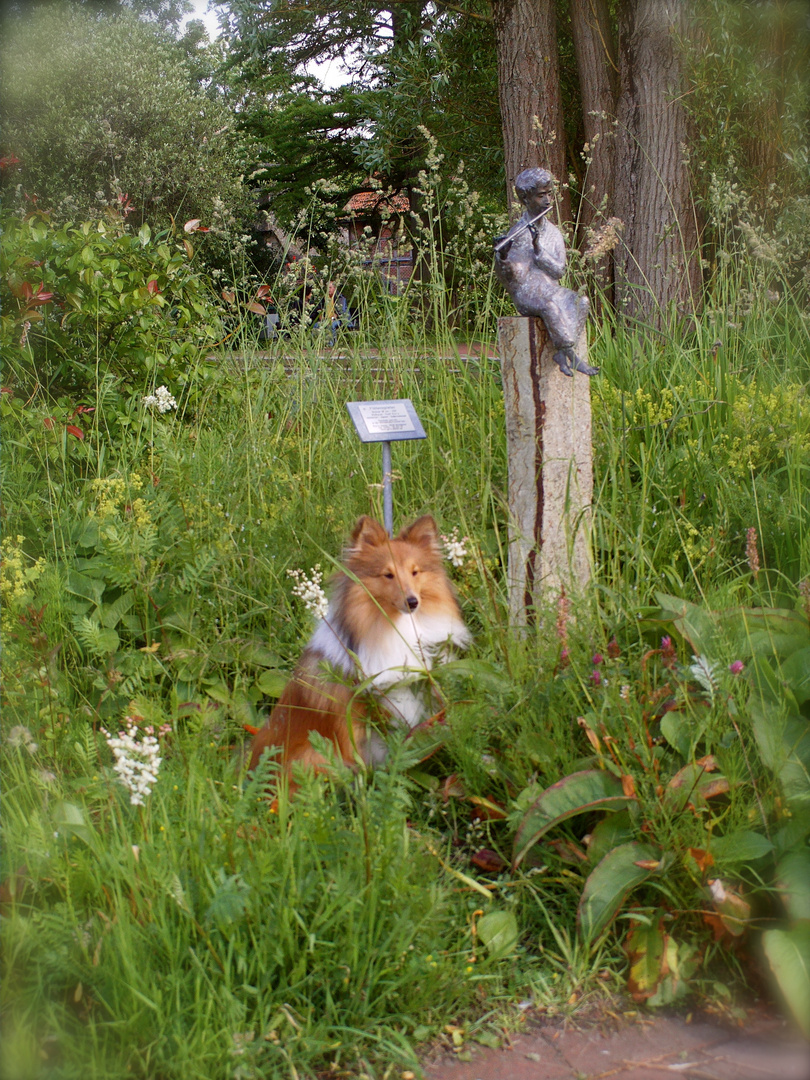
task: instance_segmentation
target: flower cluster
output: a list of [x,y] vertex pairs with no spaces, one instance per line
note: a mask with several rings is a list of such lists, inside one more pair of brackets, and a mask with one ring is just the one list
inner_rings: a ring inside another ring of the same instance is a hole
[[458,531],[458,527],[454,526],[450,536],[441,535],[441,539],[445,550],[445,556],[455,568],[463,567],[464,561],[468,554],[466,545],[470,542],[468,537],[459,538]]
[[16,725],[10,729],[6,737],[6,740],[10,746],[21,749],[25,749],[31,755],[35,754],[38,750],[38,746],[31,731],[23,725]]
[[45,570],[45,559],[42,557],[32,562],[27,559],[23,550],[24,536],[18,535],[14,537],[5,537],[0,545],[0,602],[3,612],[3,627],[8,630],[12,624],[11,611],[26,599],[33,584]]
[[148,395],[143,398],[143,404],[150,408],[156,408],[159,413],[163,414],[178,407],[176,400],[171,394],[165,385],[160,385],[153,394]]
[[139,733],[134,718],[126,717],[126,731],[119,731],[117,738],[104,731],[105,738],[115,757],[114,769],[120,781],[130,792],[130,801],[132,805],[144,805],[145,798],[149,796],[156,781],[162,759],[159,752],[159,743],[151,726],[146,727],[142,738],[138,738]]
[[323,576],[319,563],[308,574],[301,569],[287,569],[287,575],[295,581],[292,591],[293,595],[302,600],[307,610],[313,614],[318,619],[324,618],[328,610],[328,599],[322,585]]

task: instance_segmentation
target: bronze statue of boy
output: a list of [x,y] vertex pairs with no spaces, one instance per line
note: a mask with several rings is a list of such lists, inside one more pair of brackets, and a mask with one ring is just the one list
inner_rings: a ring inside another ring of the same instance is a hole
[[554,350],[553,358],[564,375],[571,376],[574,370],[590,376],[597,374],[600,369],[590,366],[576,355],[575,348],[586,322],[589,306],[588,298],[558,284],[566,268],[566,255],[563,237],[557,226],[545,219],[552,206],[554,180],[550,173],[541,169],[533,168],[522,171],[515,180],[515,190],[525,209],[524,213],[505,235],[495,240],[495,273],[508,292],[519,314],[541,318],[546,326]]

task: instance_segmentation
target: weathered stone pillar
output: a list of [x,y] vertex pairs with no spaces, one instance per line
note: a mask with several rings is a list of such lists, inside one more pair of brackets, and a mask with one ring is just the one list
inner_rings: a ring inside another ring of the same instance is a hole
[[[498,320],[499,349],[505,401],[508,465],[509,544],[508,567],[510,623],[514,626],[530,626],[539,603],[553,601],[563,586],[569,594],[582,588],[591,577],[590,514],[593,487],[590,391],[590,377],[575,372],[573,379],[562,374],[552,358],[553,350],[541,319],[522,317],[503,317]],[[587,362],[587,340],[584,332],[575,352]]]

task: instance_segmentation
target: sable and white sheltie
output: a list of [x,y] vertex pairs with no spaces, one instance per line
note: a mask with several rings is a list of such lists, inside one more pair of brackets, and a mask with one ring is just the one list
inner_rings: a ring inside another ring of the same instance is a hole
[[355,763],[355,747],[366,763],[380,764],[387,751],[382,737],[366,723],[367,704],[357,692],[358,684],[367,680],[379,705],[398,723],[414,727],[424,718],[427,704],[415,684],[434,663],[467,646],[471,638],[464,625],[454,592],[444,570],[436,522],[426,514],[392,539],[378,522],[364,515],[357,521],[344,556],[344,570],[335,577],[327,615],[319,622],[291,678],[265,725],[254,737],[249,769],[254,770],[266,748],[280,748],[280,764],[289,777],[294,762],[316,768],[325,764],[325,758],[309,743],[310,732],[316,732],[333,742],[346,764]]

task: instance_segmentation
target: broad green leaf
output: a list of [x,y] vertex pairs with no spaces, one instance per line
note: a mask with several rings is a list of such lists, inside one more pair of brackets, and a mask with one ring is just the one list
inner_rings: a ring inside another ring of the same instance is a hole
[[223,682],[218,682],[217,681],[204,685],[204,692],[212,699],[226,705],[230,704],[231,698],[230,688]]
[[691,737],[690,732],[692,724],[689,718],[675,712],[669,712],[661,719],[660,726],[661,732],[668,742],[683,758],[688,760],[691,755]]
[[653,875],[660,865],[661,852],[647,844],[632,842],[617,847],[606,855],[590,874],[585,884],[578,908],[577,920],[582,936],[587,940],[597,936],[617,915],[630,891]]
[[277,698],[280,697],[289,679],[289,675],[278,671],[266,670],[261,672],[256,681],[256,684],[262,692],[269,697]]
[[788,853],[779,860],[776,870],[776,883],[791,920],[806,920],[810,923],[810,850],[805,846]]
[[673,624],[680,635],[687,640],[695,654],[711,656],[717,633],[714,615],[700,607],[685,600],[656,591],[655,598],[661,607],[660,621]]
[[598,863],[614,848],[629,842],[633,839],[634,831],[628,810],[620,810],[614,813],[607,814],[591,831],[591,837],[587,850],[589,863],[594,866]]
[[810,1037],[810,925],[804,923],[789,930],[772,929],[765,932],[762,939],[765,952],[772,970],[787,1003],[806,1036]]
[[510,911],[496,910],[486,914],[479,919],[477,925],[477,931],[478,935],[486,947],[490,957],[494,960],[502,959],[513,952],[518,942],[519,935],[517,922],[515,914]]
[[781,677],[788,685],[799,705],[810,700],[810,646],[793,653],[782,663],[780,671]]
[[743,656],[771,658],[775,656],[786,658],[797,651],[810,647],[810,627],[805,616],[799,612],[788,609],[764,608],[739,608],[722,612],[719,616],[729,644]]
[[570,775],[546,789],[528,810],[516,833],[513,850],[513,866],[517,867],[534,844],[552,827],[578,814],[600,810],[619,810],[629,805],[633,800],[624,795],[621,782],[614,774],[600,770],[584,770]]
[[252,664],[258,667],[269,668],[277,668],[280,662],[278,655],[269,650],[263,643],[255,641],[247,641],[241,644],[240,653],[240,657],[243,662]]
[[91,601],[99,606],[105,587],[104,581],[72,570],[67,575],[67,591],[74,595]]
[[754,831],[742,830],[713,838],[709,847],[710,853],[718,864],[735,864],[753,862],[767,855],[774,850],[774,846],[770,840],[762,834]]
[[627,988],[636,1000],[644,1000],[654,993],[662,977],[662,962],[664,957],[665,937],[661,929],[660,920],[657,919],[650,923],[637,923],[629,934],[624,947],[630,961],[630,970]]
[[120,643],[119,636],[115,630],[110,628],[100,628],[96,638],[99,650],[103,653],[110,654],[114,653],[118,650]]
[[109,629],[114,629],[133,606],[135,599],[133,591],[126,591],[111,604],[104,604],[100,606],[99,614],[102,624]]
[[65,801],[58,801],[54,807],[52,820],[56,830],[68,835],[75,835],[86,843],[90,843],[91,835],[91,830],[86,822],[83,810],[75,804]]

